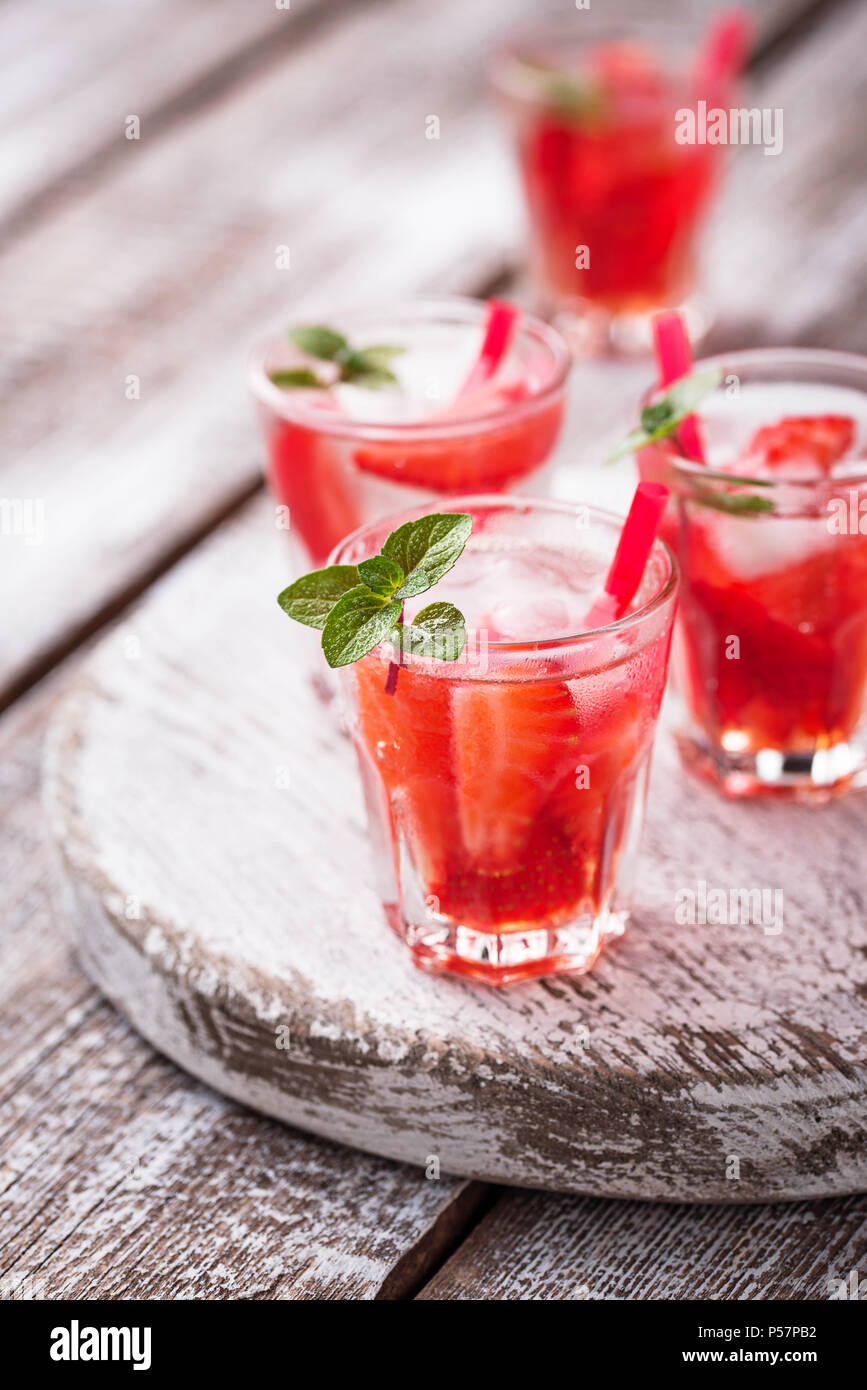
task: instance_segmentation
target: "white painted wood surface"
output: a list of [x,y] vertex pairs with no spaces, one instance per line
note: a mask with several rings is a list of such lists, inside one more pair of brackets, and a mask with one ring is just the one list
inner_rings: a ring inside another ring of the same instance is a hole
[[418,1296],[426,1300],[761,1300],[826,1301],[846,1284],[847,1296],[852,1287],[851,1271],[863,1272],[867,1243],[867,1196],[832,1201],[751,1207],[747,1209],[606,1202],[588,1199],[509,1193],[498,1203]]
[[137,115],[146,141],[179,115],[213,96],[231,76],[237,77],[268,44],[278,49],[300,35],[318,0],[291,0],[291,5],[239,4],[237,0],[187,0],[180,6],[170,0],[65,0],[47,8],[21,0],[10,0],[0,8],[0,48],[8,62],[0,99],[0,161],[4,175],[0,189],[0,224],[19,226],[50,198],[61,198],[107,162],[130,151],[123,125],[129,115]]
[[[291,628],[273,601],[284,574],[269,506],[260,507],[161,583],[119,636],[102,645],[56,725],[50,751],[48,805],[75,897],[73,916],[82,961],[94,980],[157,1048],[228,1095],[317,1133],[419,1165],[435,1154],[448,1172],[516,1184],[603,1195],[738,1202],[846,1193],[866,1187],[867,1043],[867,937],[862,856],[867,800],[858,797],[817,812],[791,806],[728,804],[681,772],[668,737],[659,738],[632,931],[587,979],[546,981],[502,992],[417,973],[383,919],[373,889],[356,772],[348,742],[312,689],[316,636]],[[783,929],[682,927],[674,921],[676,893],[702,880],[715,887],[782,891]],[[289,1048],[277,1047],[279,1029],[288,1028]]]
[[8,713],[0,726],[0,875],[3,897],[0,985],[0,1302],[10,1298],[357,1299],[407,1297],[454,1246],[483,1195],[476,1185],[422,1172],[310,1138],[224,1100],[154,1053],[77,969],[58,919],[63,917],[51,870],[52,849],[39,799],[39,771],[46,721],[71,673],[67,668]]

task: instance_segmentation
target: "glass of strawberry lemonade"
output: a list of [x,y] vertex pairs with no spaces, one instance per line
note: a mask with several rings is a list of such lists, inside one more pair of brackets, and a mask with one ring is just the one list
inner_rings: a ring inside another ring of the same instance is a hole
[[698,102],[725,109],[733,103],[735,72],[748,36],[724,19],[698,51],[657,26],[643,38],[596,29],[589,16],[572,14],[571,18],[517,39],[497,52],[492,64],[493,82],[513,132],[526,201],[534,273],[546,313],[556,311],[572,343],[584,353],[648,348],[650,313],[683,303],[694,335],[709,322],[706,307],[694,297],[700,236],[723,170],[725,152],[721,145],[680,139],[679,124]]
[[263,340],[251,357],[250,382],[261,412],[272,492],[287,514],[286,528],[296,547],[296,563],[320,565],[347,533],[390,512],[464,492],[514,491],[529,485],[541,492],[539,475],[560,435],[570,357],[568,346],[553,328],[503,302],[451,298],[341,315],[336,327],[306,324]]
[[672,493],[662,531],[681,564],[681,594],[674,664],[682,705],[679,739],[686,761],[732,796],[771,794],[821,802],[867,778],[867,358],[826,351],[757,349],[697,362],[697,371],[715,374],[718,385],[701,401],[691,422],[698,435],[681,432],[647,445],[637,454],[641,476],[667,484]]
[[[656,720],[664,686],[677,584],[674,560],[665,544],[655,541],[640,586],[624,617],[600,627],[586,621],[614,551],[623,521],[604,512],[572,505],[491,496],[455,499],[454,507],[472,517],[472,533],[460,559],[438,584],[436,598],[457,607],[466,618],[467,644],[455,662],[403,654],[382,643],[340,673],[361,772],[381,889],[388,917],[423,968],[450,971],[495,984],[590,967],[606,939],[621,934],[627,918]],[[400,515],[355,532],[330,557],[336,566],[355,566],[378,551],[389,531],[404,521]],[[406,622],[410,624],[423,599],[407,601]]]

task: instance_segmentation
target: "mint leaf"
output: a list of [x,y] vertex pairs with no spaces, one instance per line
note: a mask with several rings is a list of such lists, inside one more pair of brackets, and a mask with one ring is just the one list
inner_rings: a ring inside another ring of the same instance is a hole
[[636,451],[645,445],[649,439],[648,434],[642,428],[637,428],[630,432],[618,447],[606,456],[604,463],[609,464],[614,462],[627,455]]
[[405,624],[395,629],[388,640],[405,653],[451,661],[457,660],[463,651],[466,643],[466,624],[462,614],[452,603],[438,602],[429,605],[418,613],[411,624]]
[[694,497],[700,504],[718,511],[734,515],[745,515],[775,511],[775,503],[769,498],[756,494],[720,492],[698,487],[694,493]]
[[357,359],[356,368],[366,371],[384,368],[388,368],[394,357],[404,354],[406,350],[405,346],[391,345],[373,345],[359,351],[352,355]]
[[329,614],[323,630],[322,647],[329,666],[335,668],[350,664],[360,659],[387,637],[396,623],[401,611],[401,603],[397,599],[390,601],[374,593],[365,584],[360,584],[341,597]]
[[338,359],[341,365],[341,379],[370,389],[379,389],[398,384],[398,378],[388,365],[394,357],[406,350],[402,347],[384,345],[355,350],[347,349],[339,354]]
[[398,384],[398,378],[391,369],[390,364],[393,359],[405,351],[404,347],[384,345],[375,345],[367,348],[343,352],[338,356],[342,367],[341,376],[343,380],[375,389]]
[[324,325],[300,325],[291,329],[288,335],[291,341],[303,352],[310,356],[331,361],[336,360],[339,353],[348,349],[348,342],[341,334]]
[[722,379],[722,370],[718,368],[708,368],[683,377],[674,382],[660,399],[644,408],[641,415],[641,427],[651,433],[662,426],[676,424],[693,412],[697,405],[711,392],[718,387]]
[[726,472],[704,469],[699,480],[702,485],[708,479],[728,485],[741,485],[762,488],[769,488],[775,485],[773,480],[769,478],[765,479],[731,474]]
[[669,421],[673,416],[675,412],[671,403],[667,398],[662,401],[644,408],[641,413],[641,428],[643,432],[648,433]]
[[399,384],[397,376],[389,370],[384,368],[367,371],[345,372],[341,378],[345,382],[375,390],[381,389]]
[[315,388],[324,389],[324,385],[318,378],[313,371],[307,368],[297,368],[299,369],[277,370],[270,373],[269,377],[273,384],[282,388]]
[[404,573],[400,566],[383,555],[379,555],[361,562],[358,566],[358,579],[376,594],[388,599],[394,595],[404,580]]
[[557,110],[562,117],[577,123],[596,123],[606,115],[606,99],[599,83],[581,74],[568,71],[553,64],[526,58],[520,58],[513,72],[522,95],[541,101]]
[[599,90],[588,83],[564,73],[542,72],[540,69],[540,84],[545,101],[565,115],[580,122],[591,122],[600,118],[605,110],[604,100]]
[[663,396],[642,410],[640,427],[630,433],[620,446],[607,456],[605,462],[610,463],[659,439],[670,436],[681,422],[693,413],[703,399],[719,386],[722,379],[722,371],[718,368],[708,368],[681,378],[670,386]]
[[449,571],[462,552],[472,530],[471,515],[458,513],[435,513],[404,524],[389,536],[382,548],[382,553],[400,566],[405,576],[404,582],[397,591],[397,597],[401,599],[412,597],[429,589]]
[[278,604],[288,616],[303,624],[320,630],[324,628],[330,612],[341,597],[358,585],[359,575],[355,566],[336,565],[307,574],[283,590],[278,596]]

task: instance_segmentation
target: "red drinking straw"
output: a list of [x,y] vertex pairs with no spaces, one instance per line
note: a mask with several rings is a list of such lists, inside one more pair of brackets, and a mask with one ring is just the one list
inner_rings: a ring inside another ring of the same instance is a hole
[[511,343],[515,327],[522,311],[516,306],[503,300],[489,299],[487,306],[488,316],[484,338],[478,357],[457,394],[456,399],[461,399],[481,389],[495,374]]
[[[683,317],[676,310],[655,314],[652,324],[654,348],[658,369],[659,386],[664,388],[681,377],[689,374],[692,369],[692,352]],[[702,445],[694,416],[689,416],[678,425],[677,436],[686,456],[690,459],[704,463],[705,459]]]
[[623,616],[640,585],[669,495],[669,489],[663,484],[643,480],[637,486],[604,586],[603,593],[594,603],[585,617],[584,626],[589,629],[606,625]]
[[754,29],[752,17],[742,9],[729,9],[719,13],[712,21],[697,58],[695,70],[697,87],[701,90],[715,91],[736,79],[744,69],[752,44]]

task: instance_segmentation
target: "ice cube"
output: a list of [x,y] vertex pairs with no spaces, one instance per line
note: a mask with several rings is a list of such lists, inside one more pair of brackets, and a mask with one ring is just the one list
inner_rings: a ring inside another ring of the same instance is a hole
[[831,548],[835,543],[824,518],[752,517],[719,516],[701,520],[703,538],[733,578],[746,581],[799,564],[811,556]]

